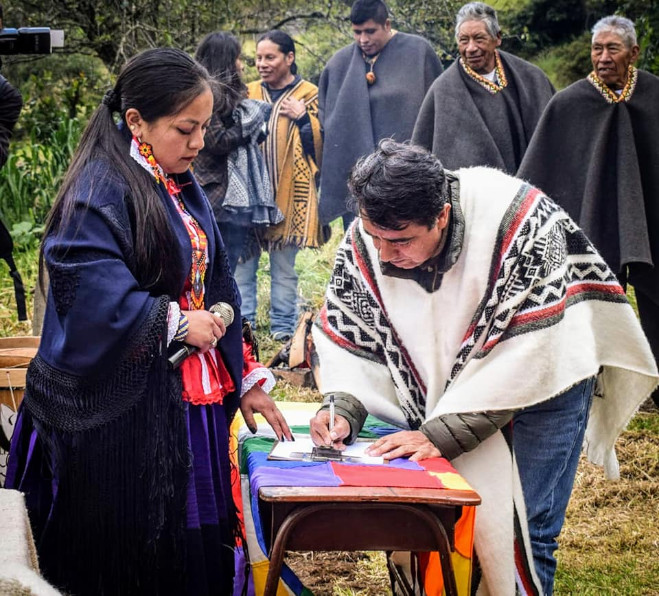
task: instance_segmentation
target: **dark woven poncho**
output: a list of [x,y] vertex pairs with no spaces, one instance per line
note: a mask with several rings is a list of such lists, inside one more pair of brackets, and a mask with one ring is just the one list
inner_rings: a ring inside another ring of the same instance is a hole
[[325,224],[348,211],[346,200],[348,195],[347,182],[350,170],[359,158],[372,152],[381,139],[391,137],[400,142],[410,139],[419,108],[430,85],[442,71],[442,66],[431,45],[424,38],[399,32],[389,41],[381,52],[374,66],[377,81],[369,87],[365,78],[367,68],[359,47],[354,43],[341,49],[332,57],[323,71],[319,83],[320,120],[324,131],[323,162],[321,172],[320,213],[321,223]]
[[659,78],[646,72],[638,71],[637,83],[628,101],[608,103],[602,94],[586,79],[577,82],[557,94],[548,105],[520,168],[518,175],[539,187],[566,210],[581,226],[614,272],[619,272],[629,265],[629,278],[633,286],[659,301],[659,278],[656,267],[659,262],[659,166],[659,121],[656,116],[659,103]]
[[457,60],[432,85],[421,107],[412,138],[415,143],[424,147],[437,156],[445,167],[451,170],[474,166],[486,166],[498,168],[509,174],[515,174],[544,108],[554,93],[554,89],[544,73],[537,67],[506,52],[499,52],[508,85],[493,95],[467,74]]

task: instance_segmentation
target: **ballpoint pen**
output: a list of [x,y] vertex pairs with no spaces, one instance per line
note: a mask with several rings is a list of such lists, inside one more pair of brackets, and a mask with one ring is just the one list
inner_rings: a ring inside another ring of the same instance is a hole
[[[329,397],[329,431],[330,433],[334,430],[335,407],[335,403],[334,396],[332,393]],[[333,439],[332,442],[333,445]]]

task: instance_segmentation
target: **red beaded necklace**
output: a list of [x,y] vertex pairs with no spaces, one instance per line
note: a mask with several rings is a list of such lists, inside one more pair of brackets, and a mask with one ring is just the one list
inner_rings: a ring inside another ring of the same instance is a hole
[[190,276],[191,287],[190,290],[190,306],[192,310],[200,310],[204,308],[204,302],[205,288],[204,284],[207,267],[207,253],[208,241],[207,236],[199,224],[185,208],[184,204],[179,193],[176,197],[172,196],[175,205],[181,217],[190,237],[192,249],[192,262]]
[[131,149],[131,155],[141,166],[152,174],[157,183],[163,184],[174,204],[184,224],[189,235],[192,249],[192,259],[190,275],[190,309],[199,310],[204,308],[205,287],[204,283],[207,266],[207,252],[208,240],[204,231],[196,220],[186,209],[181,196],[181,189],[172,178],[166,175],[154,157],[151,145],[134,137]]

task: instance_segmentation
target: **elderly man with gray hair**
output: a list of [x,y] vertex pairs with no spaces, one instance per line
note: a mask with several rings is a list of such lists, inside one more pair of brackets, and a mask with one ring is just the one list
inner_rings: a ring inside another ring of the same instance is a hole
[[455,32],[460,58],[436,80],[427,93],[419,113],[413,133],[413,141],[430,150],[450,169],[481,165],[499,168],[509,174],[515,174],[544,108],[554,92],[553,86],[543,72],[537,67],[498,48],[502,40],[500,28],[495,10],[482,2],[470,2],[462,7],[457,14]]
[[[593,71],[586,77],[558,93],[548,105],[521,166],[519,176],[542,188],[579,223],[624,286],[627,282],[634,287],[642,325],[652,347],[655,358],[659,359],[659,200],[659,121],[657,117],[659,104],[659,78],[634,66],[640,52],[633,22],[621,16],[608,16],[597,22],[592,30],[591,56]],[[655,392],[654,400],[659,406],[659,393]]]

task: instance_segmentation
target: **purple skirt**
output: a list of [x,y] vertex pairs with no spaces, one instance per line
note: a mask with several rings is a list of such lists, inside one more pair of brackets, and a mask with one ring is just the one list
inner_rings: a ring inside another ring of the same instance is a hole
[[[229,425],[224,407],[220,405],[197,406],[189,404],[186,415],[188,442],[192,457],[187,492],[186,515],[186,555],[185,578],[188,594],[198,596],[220,596],[232,594],[233,584],[236,517],[231,492],[231,479],[229,455]],[[38,435],[29,412],[21,407],[17,418],[8,464],[6,486],[25,493],[38,551],[41,542],[48,536],[50,513],[58,502],[58,477],[52,472],[51,457],[46,453],[45,444]],[[153,594],[151,587],[138,588],[133,593]],[[42,560],[46,580],[48,563]]]

